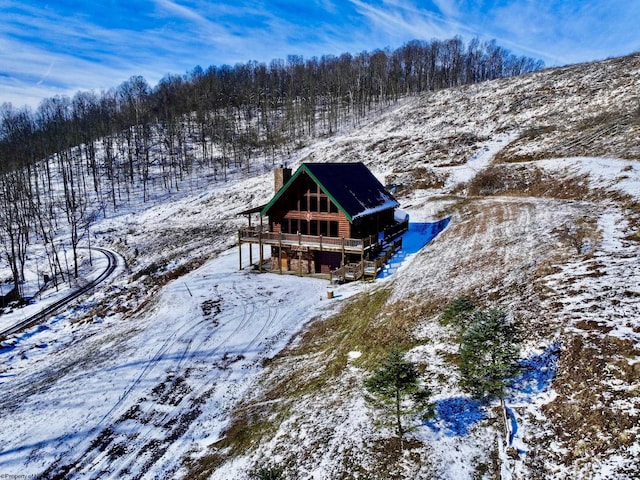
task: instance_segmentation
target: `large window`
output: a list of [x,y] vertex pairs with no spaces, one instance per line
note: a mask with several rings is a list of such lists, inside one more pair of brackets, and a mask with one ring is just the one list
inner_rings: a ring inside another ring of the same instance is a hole
[[338,211],[337,207],[331,202],[326,194],[319,188],[317,184],[312,183],[298,191],[299,199],[296,205],[292,209],[304,212],[308,211],[312,212],[331,213],[337,213]]
[[329,224],[330,231],[329,229],[329,235],[332,237],[338,237],[338,232],[339,230],[337,221],[330,221]]

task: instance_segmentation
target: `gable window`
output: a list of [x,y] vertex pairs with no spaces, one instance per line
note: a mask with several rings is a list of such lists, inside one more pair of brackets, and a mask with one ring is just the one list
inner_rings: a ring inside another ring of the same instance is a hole
[[332,213],[338,213],[338,209],[336,205],[332,202],[330,200],[329,205],[329,212]]
[[326,196],[323,196],[319,197],[319,211],[325,213],[329,211],[328,208],[328,199]]

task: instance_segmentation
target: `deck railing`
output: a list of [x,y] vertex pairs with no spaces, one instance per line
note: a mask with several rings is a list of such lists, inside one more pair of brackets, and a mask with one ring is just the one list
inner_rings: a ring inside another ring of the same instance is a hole
[[409,221],[410,220],[406,219],[402,221],[395,224],[384,229],[384,239],[397,236],[407,231],[409,226]]
[[383,267],[397,251],[402,248],[402,238],[398,238],[390,244],[386,246],[385,250],[381,252],[380,256],[373,260],[365,260],[356,263],[352,263],[336,268],[330,272],[330,279],[331,283],[339,282],[338,283],[358,280],[363,277],[372,279],[376,277]]
[[376,237],[369,237],[360,239],[350,238],[281,233],[271,232],[258,228],[242,228],[239,233],[239,240],[243,242],[276,245],[308,247],[315,249],[340,250],[344,248],[346,250],[360,252],[367,249],[376,244]]

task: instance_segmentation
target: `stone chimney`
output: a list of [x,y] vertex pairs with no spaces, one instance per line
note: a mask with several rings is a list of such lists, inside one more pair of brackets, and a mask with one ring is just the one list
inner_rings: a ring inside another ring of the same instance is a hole
[[274,169],[274,182],[275,192],[278,192],[291,177],[292,175],[292,169],[282,166]]

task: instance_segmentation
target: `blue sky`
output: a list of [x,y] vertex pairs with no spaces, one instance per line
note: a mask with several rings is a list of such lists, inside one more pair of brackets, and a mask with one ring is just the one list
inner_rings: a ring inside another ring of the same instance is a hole
[[328,54],[355,53],[389,47],[393,49],[412,39],[446,39],[458,34],[466,41],[475,36],[485,40],[496,39],[497,43],[516,54],[541,58],[549,67],[607,58],[640,51],[640,1],[636,0],[338,0],[228,0],[216,1],[194,0],[0,0],[0,102],[10,102],[17,107],[25,105],[36,107],[42,99],[60,94],[72,96],[78,90],[101,90],[116,86],[133,75],[143,75],[152,87],[166,74],[183,74],[197,65],[203,66],[243,63],[253,60],[266,63],[275,58],[286,59],[290,53],[308,58]]

